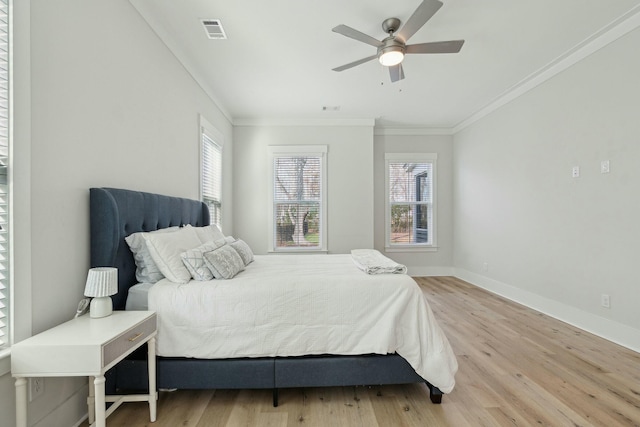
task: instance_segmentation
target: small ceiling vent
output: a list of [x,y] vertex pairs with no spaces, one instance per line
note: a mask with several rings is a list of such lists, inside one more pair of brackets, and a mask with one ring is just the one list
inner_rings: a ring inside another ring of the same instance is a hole
[[218,39],[216,40],[224,39],[228,39],[220,21],[216,19],[203,19],[202,22],[207,35],[209,39]]

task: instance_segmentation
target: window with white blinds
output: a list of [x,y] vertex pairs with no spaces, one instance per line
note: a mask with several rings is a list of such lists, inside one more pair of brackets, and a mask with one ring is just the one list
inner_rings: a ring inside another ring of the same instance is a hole
[[324,249],[326,238],[326,212],[325,208],[326,192],[326,163],[325,158],[326,146],[312,146],[308,147],[271,147],[272,153],[272,217],[272,250],[282,251],[291,250],[308,250],[315,251]]
[[435,173],[437,154],[394,154],[385,155],[386,165],[386,190],[387,195],[386,230],[386,248],[404,248],[435,247]]
[[216,140],[212,133],[203,127],[201,130],[201,200],[207,204],[209,208],[211,217],[211,224],[215,224],[221,227],[221,222],[222,206],[221,202],[222,184],[222,144]]
[[0,349],[10,344],[9,324],[10,318],[10,308],[9,299],[10,285],[9,281],[10,277],[9,271],[10,263],[10,242],[9,211],[10,193],[9,178],[10,134],[9,130],[10,120],[9,109],[10,81],[9,48],[10,44],[9,11],[8,0],[0,0]]

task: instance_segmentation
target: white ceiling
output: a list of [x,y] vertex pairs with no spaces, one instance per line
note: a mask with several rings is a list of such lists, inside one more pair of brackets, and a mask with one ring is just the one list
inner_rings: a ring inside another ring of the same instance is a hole
[[[467,40],[460,53],[439,55],[408,55],[403,63],[406,79],[390,83],[388,71],[375,60],[342,72],[333,72],[332,68],[375,54],[375,48],[331,31],[336,25],[345,24],[378,39],[386,37],[380,25],[385,18],[394,16],[406,22],[421,0],[271,0],[129,0],[233,123],[356,119],[375,119],[376,126],[453,129],[524,83],[531,80],[577,49],[635,17],[640,10],[639,0],[443,0],[444,5],[427,24],[412,37],[408,44],[455,39]],[[228,40],[209,40],[200,19],[219,19],[228,35]],[[339,111],[323,111],[323,106],[340,106]]]

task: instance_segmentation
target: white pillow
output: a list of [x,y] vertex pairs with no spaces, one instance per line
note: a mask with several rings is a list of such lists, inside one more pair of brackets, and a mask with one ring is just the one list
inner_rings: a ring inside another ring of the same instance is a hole
[[206,243],[214,241],[221,239],[224,239],[224,235],[216,224],[210,224],[212,225],[201,227],[194,227],[194,231],[195,230],[199,238],[202,243]]
[[252,262],[254,259],[254,255],[247,243],[240,239],[235,241],[228,244],[232,247],[232,248],[236,250],[242,259],[245,266]]
[[214,278],[213,274],[206,264],[203,255],[206,252],[212,251],[225,244],[224,239],[220,239],[216,242],[209,242],[195,248],[182,253],[181,257],[184,264],[189,271],[193,279],[199,281],[206,281],[211,280]]
[[146,241],[147,247],[151,256],[163,275],[172,282],[179,283],[187,283],[191,278],[191,274],[182,261],[181,254],[186,251],[202,245],[193,227],[184,227],[172,233],[153,234],[146,236]]
[[165,277],[160,271],[158,267],[152,258],[146,246],[146,236],[151,234],[173,232],[177,231],[179,227],[175,226],[148,232],[140,232],[134,233],[126,237],[125,240],[133,254],[136,267],[136,278],[139,283],[155,283]]
[[243,271],[245,267],[241,257],[231,246],[227,244],[212,251],[206,252],[203,254],[206,265],[211,271],[216,279],[229,279],[233,277],[241,271]]

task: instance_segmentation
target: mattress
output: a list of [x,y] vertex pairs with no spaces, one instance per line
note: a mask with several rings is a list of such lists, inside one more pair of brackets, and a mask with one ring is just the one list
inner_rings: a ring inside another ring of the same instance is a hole
[[457,362],[449,343],[439,326],[421,290],[412,278],[403,274],[368,275],[356,267],[350,255],[257,255],[252,263],[232,279],[176,284],[163,279],[148,290],[149,308],[158,312],[157,354],[161,356],[211,359],[251,357],[295,356],[321,354],[347,355],[396,353],[405,358],[419,375],[447,394],[453,389]]
[[149,283],[139,283],[129,288],[125,308],[125,310],[134,310],[144,311],[148,310],[148,295],[149,289],[155,284]]

